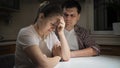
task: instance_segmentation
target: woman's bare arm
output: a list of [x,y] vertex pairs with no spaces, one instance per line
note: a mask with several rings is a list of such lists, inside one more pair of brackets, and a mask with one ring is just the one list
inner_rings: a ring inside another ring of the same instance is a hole
[[45,56],[41,51],[39,47],[40,46],[34,45],[32,46],[30,46],[25,49],[25,52],[28,56],[33,62],[34,64],[35,62],[36,67],[39,68],[52,68],[59,62],[61,58],[58,56],[57,56],[50,58]]
[[[59,22],[59,24],[57,28],[57,31],[60,41],[61,44],[59,44],[55,46],[54,45],[53,51],[53,55],[58,55],[58,53],[60,57],[61,55],[62,59],[62,60],[66,61],[69,60],[70,56],[70,49],[68,45],[67,41],[65,37],[64,32],[65,23],[63,18],[62,16]],[[59,45],[60,45],[60,46],[59,47]]]

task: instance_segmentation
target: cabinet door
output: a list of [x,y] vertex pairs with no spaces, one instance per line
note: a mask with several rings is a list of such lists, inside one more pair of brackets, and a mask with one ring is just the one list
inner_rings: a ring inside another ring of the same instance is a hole
[[120,45],[116,46],[118,45],[100,45],[101,50],[101,54],[108,55],[115,55],[120,56]]
[[15,44],[11,44],[13,45],[6,45],[0,46],[0,55],[9,54],[14,54],[15,50]]

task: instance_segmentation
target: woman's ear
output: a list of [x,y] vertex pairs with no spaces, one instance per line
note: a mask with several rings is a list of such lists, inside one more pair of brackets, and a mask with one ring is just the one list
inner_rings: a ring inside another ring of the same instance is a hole
[[44,13],[40,13],[39,16],[40,19],[43,19],[44,17]]

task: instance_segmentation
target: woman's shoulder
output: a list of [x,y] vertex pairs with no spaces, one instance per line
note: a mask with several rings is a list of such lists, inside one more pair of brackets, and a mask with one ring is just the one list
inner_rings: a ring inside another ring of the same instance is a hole
[[19,33],[22,34],[26,34],[33,33],[33,26],[31,25],[29,26],[27,26],[21,29],[20,29]]

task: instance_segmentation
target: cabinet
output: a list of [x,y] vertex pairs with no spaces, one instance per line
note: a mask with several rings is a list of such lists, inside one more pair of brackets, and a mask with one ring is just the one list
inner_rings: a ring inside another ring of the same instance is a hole
[[0,9],[5,8],[3,9],[10,10],[10,9],[13,10],[18,10],[20,6],[19,5],[19,0],[0,0]]
[[9,19],[10,20],[12,16],[10,14],[13,12],[15,12],[19,10],[20,8],[20,2],[19,1],[21,0],[0,0],[0,20],[2,20],[6,22],[7,23],[9,23]]
[[120,56],[120,45],[101,45],[100,44],[101,54],[106,55],[113,55]]
[[15,49],[16,45],[15,44],[12,44],[8,45],[1,45],[0,48],[0,55],[10,54],[14,54],[15,53]]

